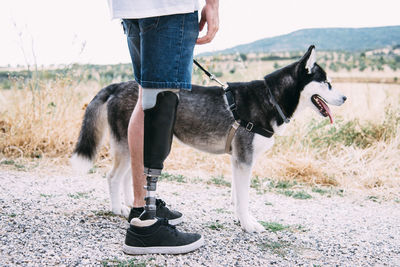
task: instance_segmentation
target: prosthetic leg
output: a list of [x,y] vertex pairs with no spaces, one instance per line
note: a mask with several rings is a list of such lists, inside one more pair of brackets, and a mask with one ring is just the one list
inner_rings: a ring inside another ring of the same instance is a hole
[[146,202],[143,213],[137,218],[132,219],[130,227],[127,232],[123,251],[128,254],[147,254],[151,253],[172,254],[184,253],[192,251],[198,248],[204,244],[204,240],[202,236],[196,233],[189,233],[181,232],[171,225],[168,220],[156,217],[156,202],[155,193],[157,181],[163,168],[163,163],[170,151],[172,141],[175,118],[178,101],[178,95],[171,91],[163,90],[159,93],[155,92],[150,92],[150,96],[156,96],[156,100],[148,106],[148,100],[145,92],[143,89],[144,129],[144,171],[147,177],[147,187]]
[[173,129],[175,121],[177,105],[179,101],[176,90],[167,90],[147,89],[153,92],[146,92],[144,88],[143,95],[144,123],[144,172],[147,177],[147,184],[146,188],[147,192],[145,200],[146,202],[143,213],[139,217],[140,220],[150,220],[156,218],[156,203],[155,192],[157,182],[163,168],[163,163],[170,151],[173,137]]

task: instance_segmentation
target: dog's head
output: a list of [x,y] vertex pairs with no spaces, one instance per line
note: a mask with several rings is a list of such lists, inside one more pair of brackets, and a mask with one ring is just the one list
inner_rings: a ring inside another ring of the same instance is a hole
[[332,87],[331,82],[326,73],[316,62],[316,52],[314,46],[310,46],[308,50],[302,58],[297,63],[297,71],[299,80],[305,81],[305,84],[301,92],[298,109],[302,109],[306,107],[310,107],[325,117],[329,116],[331,123],[333,122],[332,115],[330,110],[328,104],[339,106],[345,102],[347,98],[341,93]]

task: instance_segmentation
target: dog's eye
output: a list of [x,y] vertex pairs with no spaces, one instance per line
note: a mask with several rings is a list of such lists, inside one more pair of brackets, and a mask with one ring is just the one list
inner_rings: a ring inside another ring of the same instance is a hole
[[330,91],[332,88],[332,87],[330,83],[331,82],[326,81],[323,83],[327,84],[327,85]]

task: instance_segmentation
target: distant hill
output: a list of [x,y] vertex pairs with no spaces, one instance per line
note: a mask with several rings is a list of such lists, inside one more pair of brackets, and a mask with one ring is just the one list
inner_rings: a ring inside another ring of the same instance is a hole
[[259,40],[251,43],[237,46],[227,49],[211,53],[204,53],[201,55],[220,54],[260,52],[305,51],[311,44],[315,44],[318,50],[333,51],[349,51],[351,52],[377,49],[396,45],[400,45],[400,26],[388,26],[386,27],[362,28],[320,28],[299,30],[288,34]]

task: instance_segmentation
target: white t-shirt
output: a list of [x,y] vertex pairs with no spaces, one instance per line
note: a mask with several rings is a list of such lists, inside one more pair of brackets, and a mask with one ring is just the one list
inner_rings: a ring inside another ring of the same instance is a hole
[[114,19],[119,19],[123,18],[132,19],[143,18],[176,14],[191,13],[199,9],[199,5],[198,0],[108,0],[111,16]]

